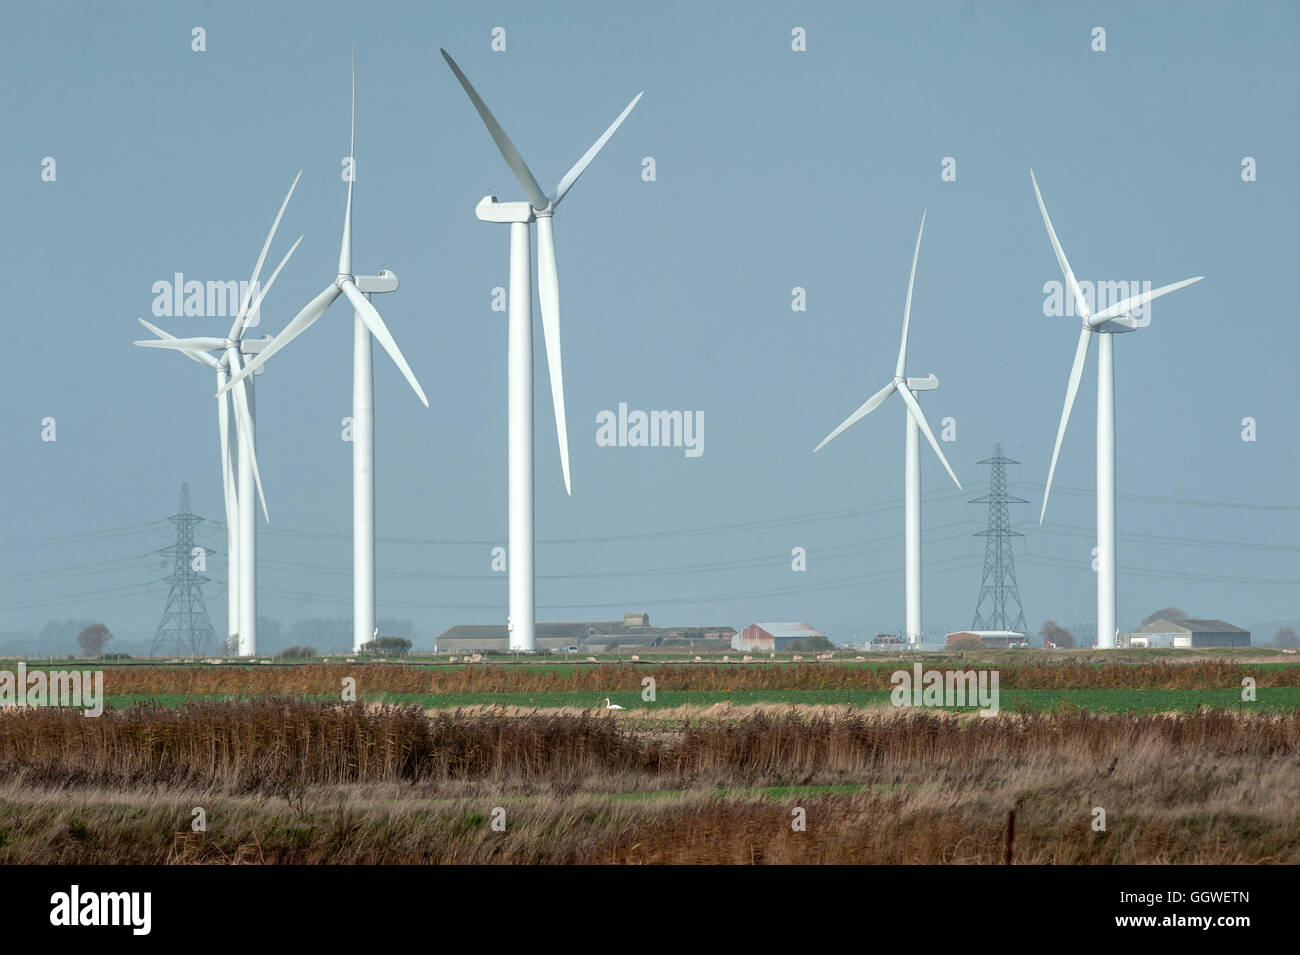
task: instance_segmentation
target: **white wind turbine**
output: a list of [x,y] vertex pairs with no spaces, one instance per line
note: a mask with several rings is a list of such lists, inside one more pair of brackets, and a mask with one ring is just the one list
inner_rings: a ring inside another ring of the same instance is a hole
[[1039,208],[1057,259],[1075,303],[1082,326],[1071,371],[1044,494],[1040,523],[1044,520],[1048,497],[1062,441],[1080,382],[1093,333],[1099,336],[1096,444],[1097,484],[1097,647],[1114,648],[1117,634],[1115,496],[1115,415],[1113,335],[1134,331],[1139,325],[1128,313],[1161,296],[1201,280],[1203,276],[1190,278],[1127,298],[1096,313],[1092,312],[1070,266],[1052,225],[1032,170],[1031,180]]
[[905,631],[907,641],[912,644],[919,643],[922,636],[921,611],[921,549],[919,432],[923,433],[949,475],[960,490],[961,486],[945,457],[922,412],[914,392],[934,390],[939,386],[938,378],[931,373],[924,378],[905,378],[905,367],[914,279],[925,220],[924,211],[915,247],[907,293],[901,341],[893,380],[877,392],[833,431],[814,450],[814,454],[842,432],[883,403],[891,394],[897,393],[904,403],[906,412],[905,475]]
[[263,350],[218,391],[219,396],[259,369],[270,357],[312,325],[341,294],[354,308],[354,363],[352,431],[353,441],[354,651],[359,651],[375,630],[374,447],[374,414],[372,337],[378,339],[426,408],[430,403],[383,320],[368,298],[370,294],[397,290],[398,276],[383,268],[377,276],[356,276],[352,270],[352,199],[355,174],[355,67],[352,76],[352,104],[349,158],[353,164],[348,177],[347,202],[336,278],[295,316],[291,321]]
[[[239,453],[236,466],[232,464],[225,393],[230,387],[229,376],[240,371],[245,359],[266,347],[266,340],[245,340],[250,317],[259,314],[260,305],[303,238],[298,238],[273,271],[264,286],[259,286],[260,273],[283,215],[302,173],[298,172],[276,216],[255,264],[253,274],[227,338],[203,337],[177,338],[141,320],[159,338],[134,342],[139,346],[175,350],[216,370],[219,390],[218,420],[222,446],[223,489],[225,494],[228,535],[228,608],[235,608],[229,624],[238,635],[240,657],[256,654],[256,556],[254,488],[268,522],[269,518],[256,459],[255,406],[252,382],[241,382],[231,395]],[[232,472],[237,468],[237,481]]]
[[532,306],[531,301],[530,223],[537,223],[538,281],[542,323],[565,490],[572,494],[562,374],[558,280],[552,218],[560,202],[643,96],[641,91],[560,181],[551,196],[545,195],[519,152],[463,72],[445,50],[440,51],[470,99],[527,197],[526,201],[499,202],[495,196],[486,196],[476,205],[475,214],[481,221],[510,224],[507,359],[508,412],[508,558],[509,596],[508,639],[510,650],[535,650],[533,451],[534,447]]

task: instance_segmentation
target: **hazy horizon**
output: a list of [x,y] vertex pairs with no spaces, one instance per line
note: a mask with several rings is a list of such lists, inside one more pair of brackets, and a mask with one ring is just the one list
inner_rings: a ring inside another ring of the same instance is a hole
[[[1296,326],[1285,288],[1295,253],[1297,71],[1300,9],[1286,4],[927,5],[752,4],[743,15],[678,2],[624,11],[582,2],[564,19],[531,5],[375,3],[363,15],[332,1],[314,15],[248,3],[14,9],[0,98],[9,134],[0,149],[9,227],[0,264],[16,346],[4,380],[0,435],[12,450],[0,543],[0,635],[37,631],[49,619],[98,618],[117,633],[152,632],[164,610],[161,558],[183,481],[212,534],[198,543],[225,551],[213,375],[180,355],[133,347],[143,317],[176,335],[226,335],[230,318],[156,316],[156,282],[245,281],[278,205],[298,169],[304,172],[269,257],[306,236],[264,304],[257,335],[276,332],[335,275],[343,212],[351,53],[357,66],[355,261],[357,274],[392,268],[402,287],[374,300],[431,401],[425,410],[382,350],[375,349],[378,617],[413,620],[424,644],[455,623],[505,623],[507,575],[492,570],[493,548],[505,546],[505,312],[492,311],[493,288],[507,285],[507,230],[474,219],[484,193],[517,200],[522,193],[437,49],[452,52],[548,190],[639,90],[646,94],[555,216],[573,493],[563,491],[540,321],[534,320],[537,620],[606,620],[645,610],[656,626],[804,620],[839,642],[902,629],[903,408],[894,398],[813,455],[818,442],[892,376],[916,228],[925,209],[906,374],[939,376],[941,387],[918,398],[936,435],[949,418],[956,438],[941,445],[964,487],[959,492],[922,441],[924,628],[930,638],[971,625],[982,577],[986,466],[996,442],[1010,458],[1019,588],[1029,626],[1094,622],[1096,347],[1090,352],[1042,528],[1037,519],[1079,321],[1043,314],[1060,272],[1033,197],[1031,166],[1074,272],[1089,283],[1203,281],[1154,302],[1149,326],[1116,338],[1120,629],[1167,605],[1241,626],[1300,618]],[[257,377],[258,456],[272,523],[259,522],[259,615],[283,621],[351,614],[351,449],[340,433],[351,408],[352,310],[337,303]],[[620,408],[695,413],[699,447],[605,447],[597,429]],[[217,635],[225,635],[224,572],[214,556],[205,600]],[[792,549],[806,549],[807,571],[792,570]],[[491,50],[495,27],[506,29],[506,51]]]

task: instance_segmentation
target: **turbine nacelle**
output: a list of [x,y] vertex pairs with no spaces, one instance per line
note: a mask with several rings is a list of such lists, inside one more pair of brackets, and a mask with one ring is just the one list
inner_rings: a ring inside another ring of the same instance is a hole
[[354,282],[360,291],[367,294],[375,294],[392,292],[397,290],[399,286],[398,278],[396,274],[385,268],[381,268],[376,276],[354,276]]
[[[348,179],[343,231],[335,279],[295,315],[285,328],[255,357],[231,377],[218,392],[219,397],[250,374],[258,373],[265,362],[319,319],[336,299],[345,298],[369,333],[391,358],[423,404],[428,408],[428,399],[379,313],[367,297],[367,293],[394,291],[397,287],[397,277],[385,268],[376,277],[356,276],[353,269],[352,240],[352,205],[355,176]],[[355,70],[353,70],[351,124],[349,156],[355,158]]]
[[[1134,331],[1140,326],[1130,313],[1155,299],[1200,281],[1204,276],[1197,276],[1134,295],[1094,313],[1088,307],[1084,296],[1071,268],[1048,213],[1035,176],[1031,168],[1031,182],[1039,210],[1061,271],[1075,299],[1082,326],[1069,376],[1063,408],[1049,468],[1040,515],[1040,525],[1044,521],[1047,504],[1064,436],[1081,380],[1092,336],[1096,334],[1114,334]],[[1113,437],[1113,421],[1103,422],[1098,420],[1098,435],[1107,424]],[[1099,375],[1099,396],[1103,387],[1113,388],[1113,384],[1104,386]],[[1102,493],[1099,482],[1099,500]],[[1106,339],[1108,348],[1112,341]]]
[[905,405],[908,418],[925,437],[956,486],[960,489],[961,485],[943,453],[926,420],[913,392],[936,390],[940,384],[938,378],[932,373],[923,378],[909,378],[904,375],[914,281],[926,216],[924,211],[914,250],[905,303],[902,333],[895,374],[889,383],[869,398],[813,449],[815,453],[856,422],[877,408],[892,395],[897,394]]
[[537,225],[537,266],[539,301],[564,482],[567,493],[571,493],[566,414],[564,405],[560,331],[560,307],[558,277],[552,218],[559,204],[638,103],[643,93],[638,93],[595,142],[564,175],[549,196],[544,192],[513,142],[462,70],[444,48],[441,54],[466,93],[528,201],[500,202],[495,195],[485,196],[476,206],[476,215],[482,222]]
[[[268,334],[258,339],[243,339],[238,344],[242,353],[246,355],[254,355],[259,353],[269,345],[272,340],[272,336]],[[254,376],[262,376],[265,372],[265,366],[259,366],[253,372]]]
[[[479,220],[492,223],[532,223],[535,219],[536,213],[532,205],[526,201],[518,201],[500,202],[495,195],[487,195],[475,206],[475,215]],[[551,215],[551,207],[547,206],[546,215]]]
[[1140,327],[1137,320],[1128,315],[1124,315],[1114,318],[1102,318],[1099,322],[1091,317],[1085,321],[1084,327],[1097,332],[1110,333],[1120,333],[1131,332]]

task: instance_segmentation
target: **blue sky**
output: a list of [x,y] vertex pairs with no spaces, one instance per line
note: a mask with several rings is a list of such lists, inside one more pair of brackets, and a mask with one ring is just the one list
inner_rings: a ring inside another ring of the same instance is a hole
[[[1300,616],[1296,319],[1287,291],[1296,255],[1300,11],[1292,5],[966,3],[690,5],[372,3],[356,19],[353,5],[61,4],[11,11],[3,58],[5,225],[0,263],[11,334],[0,426],[8,462],[0,560],[0,631],[32,630],[49,617],[96,616],[119,632],[152,631],[163,608],[158,549],[183,480],[200,515],[222,517],[211,375],[181,357],[133,348],[159,279],[245,280],[284,190],[304,170],[272,255],[306,236],[263,307],[264,328],[275,332],[334,276],[342,220],[351,50],[357,59],[356,270],[394,269],[402,288],[376,302],[431,399],[426,411],[385,356],[376,352],[379,615],[413,618],[427,639],[456,622],[505,622],[506,580],[491,570],[491,547],[505,543],[505,316],[490,309],[492,287],[506,284],[507,232],[473,218],[480,196],[523,197],[437,49],[453,52],[548,190],[638,90],[646,95],[556,216],[574,496],[563,494],[540,331],[535,333],[538,619],[607,619],[642,609],[661,625],[805,619],[838,640],[901,628],[903,410],[895,399],[812,456],[819,440],[891,376],[916,225],[929,209],[916,283],[908,374],[938,374],[942,388],[920,398],[932,425],[955,418],[956,440],[943,446],[966,490],[959,493],[923,447],[926,631],[969,627],[981,579],[983,460],[997,441],[1016,460],[1019,584],[1029,623],[1094,621],[1095,347],[1065,441],[1046,528],[1035,522],[1076,336],[1074,320],[1043,316],[1044,283],[1061,279],[1028,182],[1032,165],[1074,270],[1085,280],[1205,281],[1157,302],[1150,326],[1117,339],[1120,627],[1166,605],[1243,624]],[[350,613],[350,447],[339,436],[351,399],[351,314],[337,304],[258,378],[259,457],[273,522],[260,533],[260,613],[285,619]],[[596,416],[619,406],[702,412],[705,452],[597,446]],[[225,334],[229,318],[159,319],[173,334]],[[207,602],[220,631],[226,604],[213,584]],[[791,548],[807,548],[807,572],[791,571]],[[957,181],[940,181],[943,157],[956,159]],[[1242,182],[1242,157],[1254,157],[1258,181]],[[791,311],[793,287],[806,288],[807,311]],[[57,441],[41,441],[43,418],[57,420]],[[791,50],[792,28],[806,29],[807,51]],[[193,27],[205,28],[207,51],[191,51]],[[43,157],[56,159],[57,180],[41,181]],[[494,27],[506,29],[506,52],[490,50]],[[1242,418],[1256,419],[1257,441],[1242,441]],[[1096,26],[1106,29],[1106,52],[1090,49]],[[656,181],[642,181],[643,158],[654,157]]]

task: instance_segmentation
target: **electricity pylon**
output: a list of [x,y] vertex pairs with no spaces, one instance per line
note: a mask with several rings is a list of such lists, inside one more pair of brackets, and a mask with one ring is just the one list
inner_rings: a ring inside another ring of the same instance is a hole
[[[1026,633],[1027,629],[1015,574],[1012,539],[1024,535],[1012,530],[1009,514],[1009,504],[1029,502],[1009,495],[1007,490],[1006,465],[1020,463],[1004,456],[1000,444],[995,444],[994,455],[977,463],[991,465],[989,492],[969,503],[989,503],[987,528],[973,535],[986,537],[986,545],[982,584],[972,626],[973,630],[1005,630]],[[1011,617],[1008,605],[1014,605],[1015,617]]]
[[163,552],[174,554],[173,571],[169,578],[170,588],[164,613],[154,638],[150,655],[157,656],[161,652],[173,655],[194,657],[220,652],[220,646],[205,607],[201,586],[210,579],[205,575],[207,551],[194,545],[194,527],[204,519],[192,514],[188,483],[183,483],[178,513],[169,518],[176,526],[176,545]]

